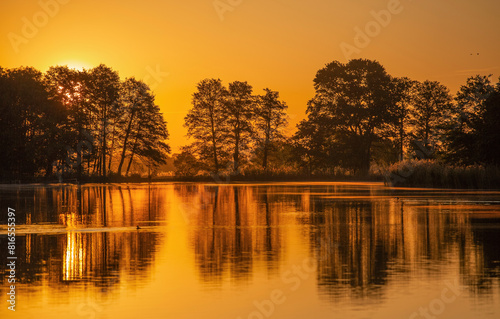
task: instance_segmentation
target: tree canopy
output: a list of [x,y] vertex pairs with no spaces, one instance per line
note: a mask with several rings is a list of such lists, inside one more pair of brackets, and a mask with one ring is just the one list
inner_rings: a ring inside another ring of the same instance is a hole
[[167,155],[170,151],[167,141],[168,133],[165,120],[154,100],[154,96],[147,85],[142,82],[131,79],[121,81],[117,72],[103,64],[92,69],[80,71],[63,66],[50,67],[45,74],[33,68],[0,69],[0,122],[3,126],[1,142],[4,150],[1,160],[1,175],[2,180],[30,179],[41,176],[48,178],[65,175],[80,178],[82,174],[104,176],[109,172],[121,174],[122,160],[129,159],[128,172],[133,161],[139,165],[154,167],[164,163]]
[[[377,60],[356,59],[343,63],[334,60],[318,70],[313,80],[315,94],[307,103],[306,118],[299,122],[293,135],[287,132],[288,118],[286,102],[282,100],[278,91],[266,88],[259,95],[247,81],[234,81],[224,85],[221,79],[210,78],[199,81],[192,96],[191,107],[184,119],[189,140],[172,159],[177,176],[210,175],[218,181],[219,175],[287,174],[330,175],[336,173],[366,176],[373,167],[388,165],[407,159],[424,158],[455,165],[499,165],[500,82],[492,83],[490,75],[471,76],[453,97],[447,87],[436,81],[416,81],[406,77],[392,77]],[[0,68],[0,117],[1,133],[0,180],[5,181],[74,178],[118,176],[158,169],[167,163],[169,151],[167,124],[149,86],[133,77],[122,80],[117,71],[102,64],[92,69],[76,70],[63,66],[52,66],[44,73],[29,67],[9,69]]]

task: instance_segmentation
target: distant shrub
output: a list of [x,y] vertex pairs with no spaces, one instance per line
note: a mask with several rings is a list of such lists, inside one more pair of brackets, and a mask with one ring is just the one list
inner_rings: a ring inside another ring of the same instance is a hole
[[484,166],[480,165],[462,166],[454,166],[448,165],[432,160],[410,160],[396,163],[386,168],[384,175],[387,183],[393,186],[408,187],[456,188],[469,189],[489,189],[500,188],[500,168],[496,166]]

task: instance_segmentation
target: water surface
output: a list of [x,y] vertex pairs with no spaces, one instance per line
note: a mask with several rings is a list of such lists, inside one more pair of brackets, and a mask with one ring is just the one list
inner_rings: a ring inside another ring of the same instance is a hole
[[[0,186],[0,261],[5,265],[7,258],[6,213],[8,207],[16,208],[17,217],[17,302],[15,318],[216,318],[241,319],[277,318],[484,318],[500,318],[500,192],[409,189],[390,189],[380,184],[350,183],[200,184],[196,183],[156,184],[17,186]],[[0,317],[13,316],[3,301]],[[8,284],[4,277],[0,292],[6,299]]]

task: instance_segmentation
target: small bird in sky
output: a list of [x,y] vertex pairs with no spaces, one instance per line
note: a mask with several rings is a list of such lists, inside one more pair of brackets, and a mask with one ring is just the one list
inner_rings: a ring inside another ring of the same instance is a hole
[[137,230],[140,230],[141,228],[138,224],[136,227]]

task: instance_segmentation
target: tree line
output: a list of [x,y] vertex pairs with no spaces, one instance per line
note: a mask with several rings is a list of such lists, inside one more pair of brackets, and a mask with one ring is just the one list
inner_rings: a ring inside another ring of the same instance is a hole
[[264,95],[253,95],[251,86],[245,82],[234,82],[224,87],[220,79],[205,79],[199,83],[192,99],[192,107],[185,119],[188,134],[194,141],[183,149],[183,153],[174,155],[177,174],[182,175],[194,175],[206,172],[218,174],[222,169],[228,174],[241,174],[247,172],[298,174],[349,174],[366,176],[373,164],[386,165],[407,159],[432,159],[451,165],[500,165],[500,129],[500,81],[495,85],[490,80],[490,76],[477,75],[469,78],[460,88],[455,97],[451,95],[448,88],[437,81],[415,81],[407,77],[392,77],[379,62],[365,59],[356,59],[345,63],[333,61],[318,71],[314,80],[315,96],[307,103],[306,118],[297,125],[297,131],[292,136],[284,136],[283,131],[287,124],[286,103],[279,100],[279,93],[266,89]]
[[294,138],[299,162],[310,171],[328,171],[338,166],[356,172],[366,173],[374,162],[385,164],[392,163],[403,159],[422,158],[438,160],[455,165],[500,165],[500,155],[496,146],[500,141],[497,126],[500,122],[500,107],[498,100],[500,93],[500,82],[494,86],[490,81],[490,76],[475,76],[468,79],[466,84],[462,85],[454,98],[447,87],[436,81],[415,81],[405,77],[391,77],[381,64],[372,60],[356,59],[344,64],[334,61],[318,71],[314,81],[316,94],[308,103],[307,118],[298,125],[298,130]]
[[185,126],[188,131],[188,137],[194,139],[192,143],[184,147],[182,153],[175,157],[175,164],[178,175],[195,175],[202,170],[218,176],[220,173],[229,174],[243,174],[242,168],[258,168],[265,172],[275,163],[270,163],[270,159],[283,141],[284,137],[283,131],[288,122],[287,107],[286,103],[281,100],[277,91],[266,88],[263,95],[254,94],[252,86],[246,82],[236,81],[230,83],[226,88],[220,79],[206,79],[198,83],[192,98],[192,106],[185,118]]
[[[185,122],[189,143],[181,148],[181,152],[172,156],[177,176],[211,175],[216,179],[223,175],[331,175],[342,174],[366,176],[373,165],[383,166],[407,159],[424,158],[438,161],[447,165],[500,165],[500,159],[500,82],[492,83],[489,76],[471,76],[453,97],[448,88],[437,81],[417,81],[404,77],[392,77],[379,62],[365,59],[357,59],[344,63],[334,61],[319,70],[314,79],[315,94],[307,104],[306,118],[299,123],[294,134],[287,134],[288,124],[287,104],[281,99],[279,92],[266,88],[259,95],[246,81],[235,81],[225,85],[219,78],[204,79],[197,84]],[[121,80],[117,72],[104,65],[81,71],[58,65],[43,73],[33,68],[0,69],[0,116],[1,134],[0,180],[28,180],[37,177],[71,176],[78,178],[89,176],[129,175],[133,167],[156,169],[169,160],[168,132],[165,120],[148,85],[134,77]]]
[[2,180],[29,180],[37,177],[72,176],[78,178],[85,176],[96,176],[105,177],[111,174],[128,174],[133,164],[145,167],[154,167],[165,163],[170,149],[167,143],[168,135],[166,123],[155,100],[154,95],[146,83],[131,77],[122,81],[116,71],[102,64],[94,68],[81,71],[62,66],[50,67],[47,72],[43,73],[31,67],[23,67],[11,69],[0,68],[0,124],[2,128],[0,140],[2,152],[0,159],[0,176]]

